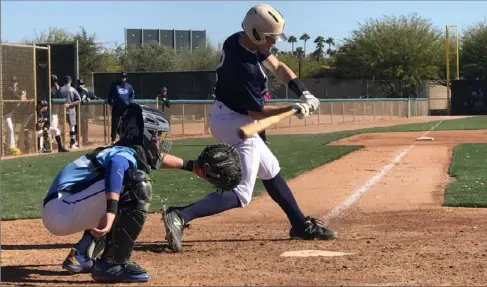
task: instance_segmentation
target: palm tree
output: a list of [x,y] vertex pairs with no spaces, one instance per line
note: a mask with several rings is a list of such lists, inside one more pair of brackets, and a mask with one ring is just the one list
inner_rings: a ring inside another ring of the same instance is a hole
[[306,33],[304,33],[299,39],[304,41],[304,55],[306,55],[306,43],[310,38],[310,36]]
[[335,45],[334,38],[330,37],[329,37],[324,41],[328,46],[327,54],[331,54],[331,46],[335,47]]
[[288,41],[288,43],[291,43],[292,47],[292,53],[294,53],[294,43],[298,42],[297,41],[297,38],[294,36],[289,36]]
[[324,51],[325,41],[324,37],[320,36],[319,36],[315,38],[314,42],[316,45],[316,49],[314,52],[314,53],[316,57],[318,62],[320,61],[322,54],[323,56]]
[[302,47],[297,47],[295,52],[294,54],[300,58],[304,55],[304,51]]

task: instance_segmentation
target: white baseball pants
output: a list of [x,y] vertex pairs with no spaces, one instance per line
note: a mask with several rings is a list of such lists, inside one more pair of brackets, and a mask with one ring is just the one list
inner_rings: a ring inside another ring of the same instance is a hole
[[216,101],[211,108],[209,118],[210,130],[214,138],[218,141],[233,145],[237,144],[236,148],[241,158],[242,170],[242,179],[240,184],[233,190],[238,196],[242,206],[248,205],[251,201],[256,179],[258,177],[263,180],[268,180],[274,178],[280,171],[280,166],[277,159],[257,133],[245,140],[241,140],[237,134],[237,129],[243,125],[256,121],[247,116],[234,112],[221,102]]
[[89,229],[96,228],[100,219],[105,215],[106,211],[105,179],[103,179],[92,184],[85,189],[74,194],[64,193],[58,193],[58,197],[49,201],[44,205],[44,200],[41,201],[41,215],[44,226],[54,235],[63,236],[74,234]]

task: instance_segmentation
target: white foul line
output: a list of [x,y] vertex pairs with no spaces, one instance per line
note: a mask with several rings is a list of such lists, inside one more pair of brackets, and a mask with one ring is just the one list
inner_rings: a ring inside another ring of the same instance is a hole
[[[415,144],[415,142],[409,146],[396,155],[391,162],[386,165],[376,174],[371,178],[362,186],[352,193],[352,195],[340,204],[339,203],[338,207],[331,211],[324,217],[323,216],[323,220],[326,224],[332,218],[339,216],[341,212],[347,209],[358,201],[362,195],[366,192],[381,180],[394,166],[398,164],[407,153],[412,149]],[[438,127],[443,121],[442,119],[432,127],[421,136],[423,137],[427,136],[430,132]]]

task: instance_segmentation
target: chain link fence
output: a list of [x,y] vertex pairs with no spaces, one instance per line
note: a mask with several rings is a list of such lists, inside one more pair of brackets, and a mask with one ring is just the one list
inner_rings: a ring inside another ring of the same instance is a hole
[[2,121],[0,148],[1,156],[8,155],[28,154],[37,152],[37,145],[35,144],[37,137],[37,117],[36,104],[38,99],[47,99],[50,94],[50,70],[49,63],[50,51],[49,47],[43,47],[32,45],[22,45],[18,44],[0,43],[0,85],[1,89],[0,106],[0,117]]
[[[321,100],[319,112],[309,116],[303,120],[291,117],[276,124],[271,129],[331,124],[366,122],[410,117],[427,116],[429,111],[428,99],[343,99]],[[164,107],[162,102],[155,100],[136,100],[137,103],[147,105],[162,110],[170,121],[171,125],[170,137],[174,138],[209,135],[209,112],[213,104],[212,100],[200,101],[192,101],[176,100],[171,102],[170,108]],[[77,117],[76,140],[82,147],[90,146],[94,147],[111,143],[111,107],[103,100],[83,101],[76,107]],[[69,142],[69,127],[64,110],[65,99],[52,99],[52,122],[60,131],[63,144]],[[277,106],[289,105],[297,100],[271,100],[266,104]],[[53,134],[50,139],[50,144],[55,144]]]

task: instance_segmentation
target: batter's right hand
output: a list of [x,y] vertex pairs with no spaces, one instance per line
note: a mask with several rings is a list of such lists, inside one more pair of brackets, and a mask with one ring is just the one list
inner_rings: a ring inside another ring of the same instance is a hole
[[95,228],[91,229],[90,233],[95,237],[101,237],[107,234],[111,229],[115,218],[115,214],[110,212],[107,212],[100,220],[98,224],[97,228]]
[[291,108],[296,110],[299,111],[295,114],[299,119],[303,119],[309,115],[310,106],[306,103],[296,103],[292,105]]

